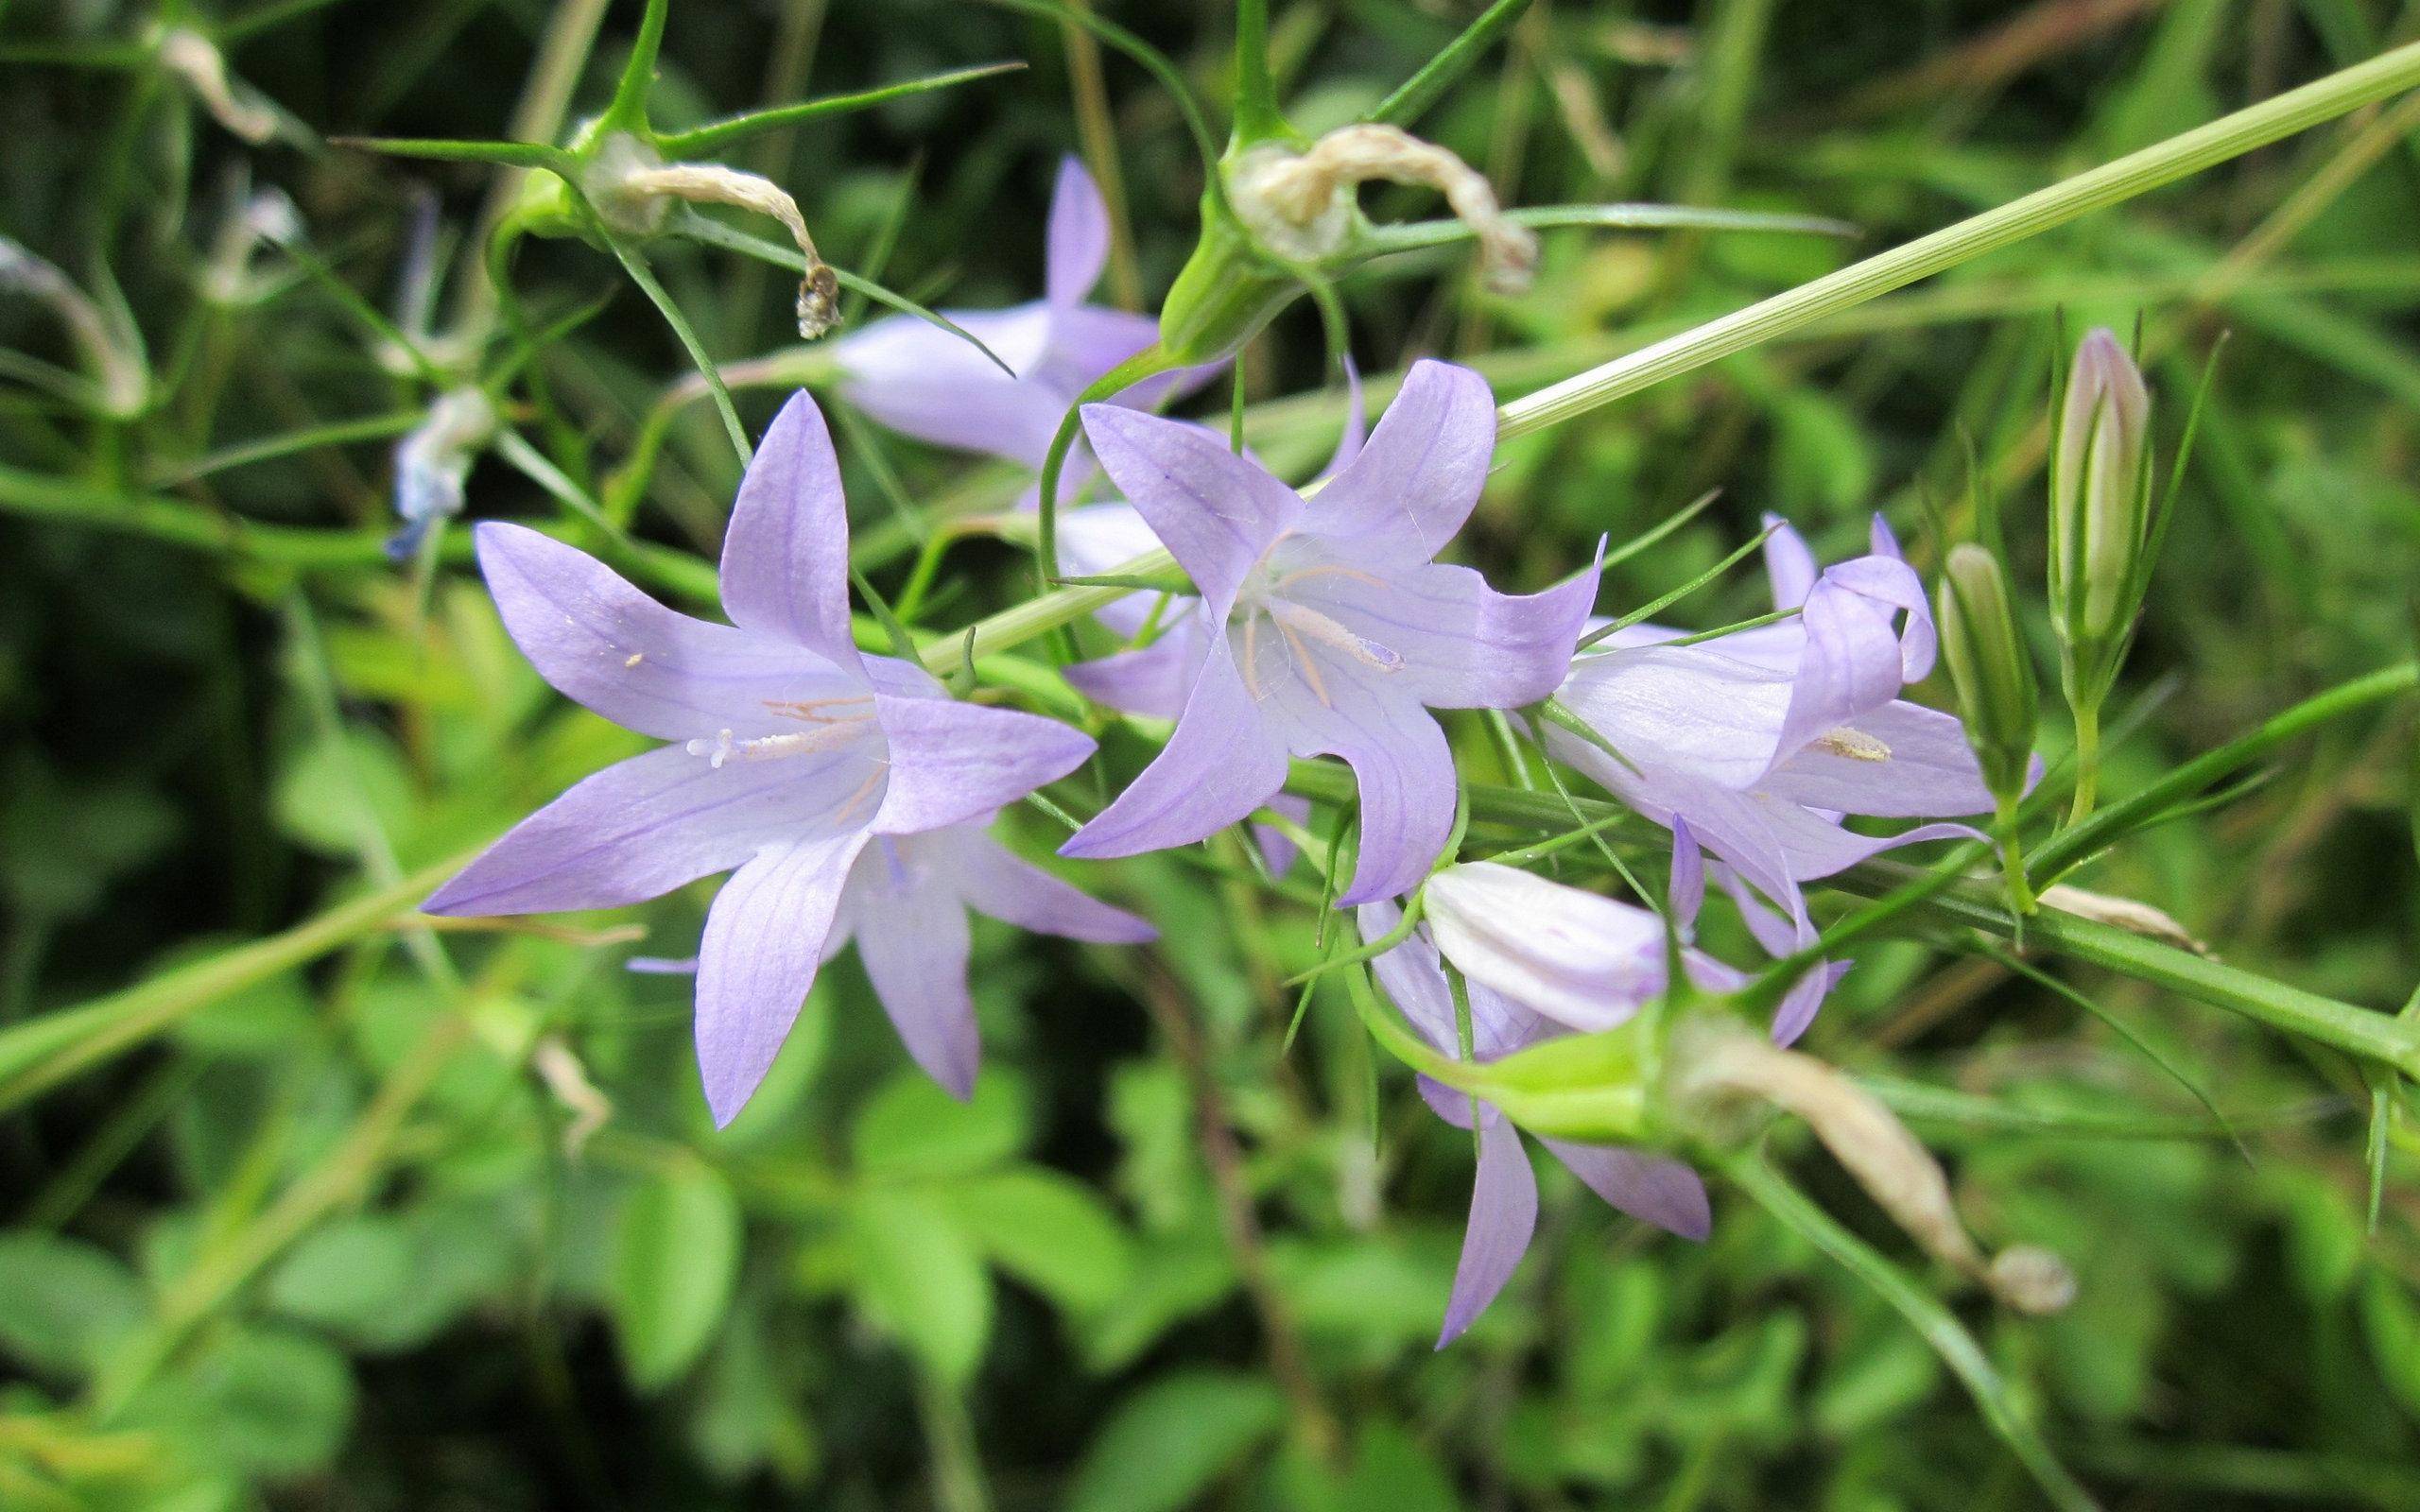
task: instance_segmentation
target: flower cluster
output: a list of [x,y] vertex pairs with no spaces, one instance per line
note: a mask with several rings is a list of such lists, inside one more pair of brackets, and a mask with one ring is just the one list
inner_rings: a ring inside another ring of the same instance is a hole
[[[1080,568],[1103,573],[1164,546],[1192,591],[1137,592],[1097,611],[1123,648],[1063,669],[1074,689],[1165,738],[1155,757],[1060,847],[1066,858],[1119,858],[1197,843],[1267,810],[1300,822],[1296,761],[1333,756],[1352,771],[1353,859],[1331,891],[1361,929],[1375,983],[1436,1053],[1479,1068],[1564,1037],[1613,1032],[1676,989],[1735,994],[1750,978],[1690,943],[1710,873],[1768,954],[1805,956],[1818,939],[1801,886],[1890,847],[1976,832],[1943,821],[1869,836],[1844,817],[1943,819],[1992,807],[1959,720],[1899,697],[1936,655],[1926,593],[1878,519],[1870,554],[1823,569],[1794,530],[1772,520],[1766,553],[1779,621],[1702,642],[1644,625],[1585,640],[1599,572],[1520,596],[1441,559],[1478,505],[1495,449],[1496,404],[1478,373],[1421,360],[1364,439],[1357,388],[1335,461],[1301,490],[1219,435],[1152,412],[1202,375],[1181,371],[1082,411],[1075,477],[1099,476],[1122,497],[1069,512],[1065,539]],[[1092,738],[1058,720],[955,696],[917,663],[859,649],[852,612],[846,506],[834,450],[815,400],[800,391],[772,422],[739,488],[721,556],[725,626],[675,614],[575,548],[516,524],[481,524],[477,554],[506,627],[544,677],[572,699],[665,746],[597,773],[513,829],[428,902],[431,912],[491,915],[618,906],[724,871],[697,958],[697,1051],[709,1109],[727,1124],[761,1082],[822,964],[849,942],[916,1062],[960,1097],[971,1091],[979,1054],[967,981],[970,909],[1024,928],[1107,945],[1149,942],[1152,928],[1021,858],[990,832],[996,816],[1093,756]],[[1106,257],[1106,218],[1089,179],[1064,167],[1050,218],[1046,298],[1011,311],[955,315],[1008,362],[1011,377],[931,323],[882,320],[836,347],[839,398],[910,437],[1043,467],[1055,425],[1077,395],[1153,339],[1151,321],[1084,303]],[[1622,902],[1501,864],[1457,856],[1461,778],[1440,710],[1525,711],[1545,750],[1673,836],[1668,896]],[[1442,1118],[1475,1132],[1479,1156],[1467,1236],[1440,1344],[1461,1332],[1502,1286],[1530,1238],[1538,1194],[1519,1131],[1495,1101],[1423,1077],[1422,1093]],[[1681,1235],[1703,1238],[1711,1220],[1703,1183],[1671,1154],[1541,1136],[1548,1150],[1609,1203]],[[1772,1038],[1794,1040],[1845,966],[1812,963],[1780,999]]]

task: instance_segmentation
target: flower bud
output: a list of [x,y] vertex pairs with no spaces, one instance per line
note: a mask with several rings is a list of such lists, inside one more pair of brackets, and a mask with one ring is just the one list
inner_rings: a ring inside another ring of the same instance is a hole
[[1948,665],[1971,744],[1976,750],[1988,788],[2005,801],[2022,793],[2037,725],[2036,689],[2031,663],[2019,636],[2000,563],[1989,550],[1968,541],[1950,551],[1938,593],[1938,627],[1942,651]]
[[[1666,989],[1666,927],[1662,918],[1644,908],[1605,898],[1498,863],[1472,862],[1448,867],[1431,878],[1423,891],[1426,919],[1440,952],[1471,981],[1572,1029],[1589,1033],[1617,1027]],[[1689,976],[1701,986],[1719,990],[1737,985],[1734,974],[1691,950],[1683,955]]]
[[2101,327],[2089,333],[2077,349],[2058,422],[2051,467],[2049,590],[2055,625],[2068,654],[2071,673],[2082,672],[2087,685],[2115,672],[2111,653],[2121,645],[2139,601],[2141,565],[2150,527],[2149,397],[2137,367],[2110,331]]

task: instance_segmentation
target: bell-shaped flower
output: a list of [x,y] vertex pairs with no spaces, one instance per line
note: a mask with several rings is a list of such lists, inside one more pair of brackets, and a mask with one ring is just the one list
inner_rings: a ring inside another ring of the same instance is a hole
[[1546,729],[1548,748],[1646,816],[1668,827],[1684,820],[1702,845],[1785,910],[1802,934],[1806,915],[1799,884],[1831,874],[1893,846],[1977,833],[1960,824],[1928,823],[1882,838],[1844,829],[1841,816],[1929,818],[1989,812],[1993,803],[1957,718],[1898,698],[1900,687],[1927,674],[1937,643],[1922,585],[1877,516],[1871,553],[1819,573],[1803,539],[1776,520],[1767,554],[1777,608],[1801,610],[1793,620],[1694,644],[1663,644],[1673,633],[1641,627],[1576,657],[1556,697],[1604,744],[1556,726]]
[[[1493,1103],[1477,1100],[1478,1155],[1464,1239],[1438,1345],[1451,1343],[1482,1313],[1508,1281],[1532,1238],[1539,1203],[1535,1177],[1520,1132]],[[1711,1222],[1707,1193],[1698,1174],[1680,1161],[1626,1148],[1534,1136],[1595,1194],[1618,1210],[1692,1240],[1705,1237]],[[1461,1041],[1455,1006],[1438,946],[1450,928],[1438,914],[1437,884],[1471,868],[1456,868],[1429,885],[1429,921],[1372,963],[1378,984],[1412,1024],[1443,1054],[1459,1057]],[[1568,1025],[1465,970],[1474,1058],[1484,1063],[1569,1031]],[[1651,963],[1626,979],[1624,999],[1592,999],[1589,1017],[1619,1019],[1636,1011],[1661,986],[1663,929],[1655,915],[1597,898],[1597,902],[1638,917],[1621,925],[1621,936],[1651,940]],[[1433,1112],[1457,1127],[1471,1128],[1474,1098],[1423,1075],[1419,1091]],[[1392,934],[1402,917],[1392,900],[1361,905],[1356,922],[1365,942]]]
[[[1156,340],[1159,327],[1152,317],[1085,303],[1107,265],[1112,225],[1102,196],[1080,163],[1070,156],[1061,166],[1048,215],[1044,298],[1003,310],[941,312],[977,339],[1015,373],[1012,378],[960,336],[910,315],[889,316],[837,342],[829,350],[841,370],[841,395],[879,424],[935,445],[1001,456],[1039,470],[1065,413],[1092,383]],[[1119,403],[1149,406],[1204,380],[1216,368],[1198,368],[1154,377],[1122,393]],[[1069,486],[1091,472],[1088,460],[1072,455],[1063,475]]]
[[1483,379],[1468,369],[1423,360],[1354,461],[1309,499],[1196,429],[1115,405],[1086,406],[1084,424],[1104,468],[1201,591],[1205,650],[1165,750],[1112,804],[1061,849],[1066,856],[1124,856],[1197,841],[1247,816],[1284,786],[1289,756],[1339,755],[1354,769],[1359,791],[1360,849],[1344,905],[1399,894],[1420,883],[1444,846],[1456,804],[1455,765],[1431,708],[1517,708],[1545,696],[1562,676],[1596,587],[1593,571],[1533,596],[1497,594],[1474,570],[1433,561],[1476,507],[1494,448],[1495,404]]
[[612,907],[652,898],[708,874],[734,872],[711,904],[700,946],[695,1036],[706,1095],[717,1123],[728,1123],[756,1088],[788,1030],[824,955],[847,879],[870,842],[975,822],[1079,766],[1093,747],[1082,733],[1036,715],[955,701],[917,665],[859,652],[851,636],[846,515],[837,460],[821,414],[802,392],[775,419],[742,482],[725,539],[719,581],[731,626],[692,619],[658,605],[592,558],[530,529],[495,523],[478,527],[479,559],[507,628],[542,675],[563,694],[626,729],[670,743],[592,775],[510,831],[428,900],[429,912],[486,916]]

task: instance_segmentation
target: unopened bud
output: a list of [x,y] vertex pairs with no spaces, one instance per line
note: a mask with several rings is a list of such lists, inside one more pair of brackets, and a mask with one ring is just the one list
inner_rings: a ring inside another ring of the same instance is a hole
[[2152,509],[2148,394],[2136,364],[2106,328],[2091,331],[2077,349],[2058,421],[2050,480],[2050,550],[2048,578],[2054,623],[2071,660],[2089,681],[2115,669],[2099,664],[2122,640],[2139,604],[2143,553],[2149,537]]
[[1982,546],[1968,541],[1954,547],[1948,555],[1937,598],[1939,640],[1961,706],[1969,741],[1977,753],[1987,785],[1996,797],[2007,800],[2021,793],[2027,778],[2037,725],[2036,688],[2032,666],[2019,635],[1999,559]]

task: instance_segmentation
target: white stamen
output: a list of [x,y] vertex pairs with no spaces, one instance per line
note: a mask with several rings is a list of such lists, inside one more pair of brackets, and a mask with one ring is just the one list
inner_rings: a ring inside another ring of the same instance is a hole
[[1867,733],[1843,726],[1835,729],[1818,737],[1811,743],[1815,747],[1849,760],[1872,763],[1888,762],[1893,753],[1888,744]]
[[1340,652],[1363,665],[1389,675],[1401,670],[1405,664],[1403,657],[1389,647],[1360,636],[1332,617],[1293,601],[1279,599],[1269,602],[1268,610],[1276,624]]
[[644,660],[644,652],[636,652],[628,657],[623,663],[626,669],[634,669],[641,665]]

